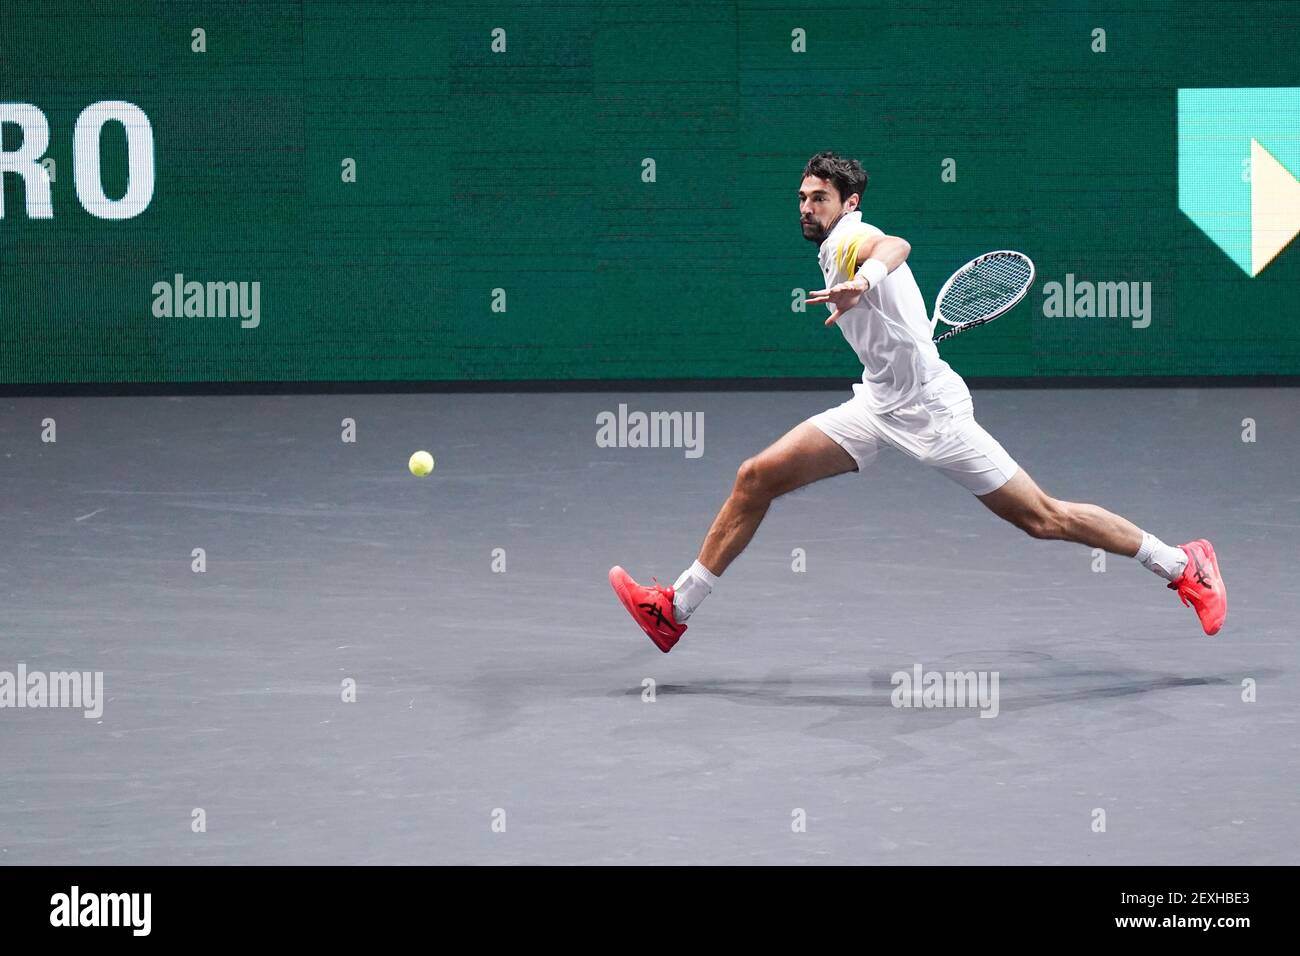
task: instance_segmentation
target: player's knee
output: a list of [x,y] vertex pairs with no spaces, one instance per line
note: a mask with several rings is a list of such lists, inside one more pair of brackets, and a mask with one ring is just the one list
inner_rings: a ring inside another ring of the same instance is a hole
[[1021,528],[1033,538],[1048,540],[1057,540],[1062,538],[1068,521],[1068,515],[1063,503],[1043,496],[1031,509],[1027,510],[1019,523]]
[[735,484],[734,493],[746,499],[759,501],[771,499],[772,495],[773,476],[771,467],[757,456],[744,461],[738,469]]

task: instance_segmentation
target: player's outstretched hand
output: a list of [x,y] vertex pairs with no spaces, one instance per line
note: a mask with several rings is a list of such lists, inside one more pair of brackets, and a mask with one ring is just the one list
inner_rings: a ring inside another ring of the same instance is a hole
[[835,306],[836,311],[825,321],[824,325],[829,326],[835,324],[843,312],[857,305],[866,290],[865,281],[851,280],[826,289],[813,291],[805,301],[806,304],[816,304],[830,302]]

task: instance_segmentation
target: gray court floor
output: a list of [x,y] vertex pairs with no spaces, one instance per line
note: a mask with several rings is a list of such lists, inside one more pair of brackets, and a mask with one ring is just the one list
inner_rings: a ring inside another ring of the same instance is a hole
[[[102,671],[104,703],[97,719],[71,708],[0,708],[0,861],[7,863],[1057,863],[1297,864],[1300,821],[1296,564],[1300,526],[1300,394],[1295,390],[975,391],[977,416],[1051,494],[1110,506],[1171,543],[1211,538],[1231,593],[1230,617],[1214,639],[1149,571],[1112,555],[1101,572],[1086,548],[1026,538],[944,479],[889,452],[868,475],[844,475],[780,500],[670,655],[661,655],[625,614],[605,580],[611,564],[670,583],[691,560],[740,463],[805,417],[849,396],[843,393],[664,393],[1,399],[0,672]],[[703,455],[676,448],[598,448],[597,415],[637,409],[703,413]],[[893,707],[893,673],[922,671],[998,672],[998,716],[968,707]],[[433,476],[412,478],[405,461],[418,448],[434,453]],[[343,418],[356,420],[356,442],[341,441]],[[54,419],[56,442],[42,442],[43,419]]]

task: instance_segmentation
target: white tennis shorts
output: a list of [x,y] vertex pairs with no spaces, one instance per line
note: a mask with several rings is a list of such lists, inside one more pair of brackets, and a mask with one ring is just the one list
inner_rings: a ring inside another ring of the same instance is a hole
[[935,468],[977,496],[988,494],[1005,484],[1019,470],[1016,462],[974,419],[972,398],[964,381],[955,372],[946,372],[922,386],[918,401],[886,413],[874,413],[857,391],[864,387],[856,384],[854,397],[807,420],[843,447],[856,462],[860,474],[875,459],[882,445],[892,446],[917,461]]

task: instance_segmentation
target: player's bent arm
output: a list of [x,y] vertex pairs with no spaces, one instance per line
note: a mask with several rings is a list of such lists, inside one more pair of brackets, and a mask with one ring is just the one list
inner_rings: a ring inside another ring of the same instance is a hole
[[851,272],[848,266],[852,263],[856,271],[854,278],[828,289],[816,290],[805,300],[806,304],[829,303],[835,310],[825,324],[834,325],[843,312],[856,306],[864,293],[876,285],[906,260],[911,248],[907,241],[894,236],[859,234],[836,249],[836,269],[841,273]]
[[857,248],[855,260],[855,278],[868,282],[867,288],[873,287],[905,261],[912,250],[909,242],[897,236],[881,235],[864,242]]

